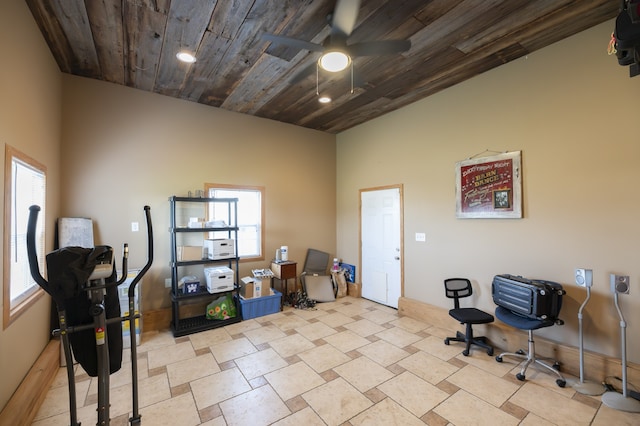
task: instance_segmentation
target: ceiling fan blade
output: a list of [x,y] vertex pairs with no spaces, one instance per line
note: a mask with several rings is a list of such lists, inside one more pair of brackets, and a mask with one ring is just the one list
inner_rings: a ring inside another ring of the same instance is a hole
[[302,50],[306,50],[318,52],[322,52],[324,49],[324,47],[318,44],[302,40],[289,37],[270,34],[266,33],[262,35],[262,38],[273,43],[285,45],[291,47],[297,48]]
[[337,36],[345,39],[350,35],[354,28],[356,23],[360,6],[360,0],[337,0],[331,24],[331,32],[332,36]]
[[291,84],[295,84],[299,83],[304,80],[311,75],[316,73],[317,66],[316,62],[312,62],[293,77],[290,81]]
[[349,52],[352,57],[386,55],[394,54],[404,52],[409,50],[411,46],[411,40],[380,40],[378,41],[374,41],[358,43],[349,46]]

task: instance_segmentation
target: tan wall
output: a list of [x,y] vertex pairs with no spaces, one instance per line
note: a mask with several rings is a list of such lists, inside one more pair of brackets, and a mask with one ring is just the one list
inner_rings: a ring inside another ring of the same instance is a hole
[[[39,220],[46,220],[47,232],[47,247],[52,248],[54,222],[59,210],[59,165],[61,77],[57,67],[24,1],[18,0],[5,0],[0,3],[0,49],[3,59],[0,68],[0,151],[4,168],[4,148],[6,144],[11,145],[47,167],[46,219],[40,216]],[[31,308],[5,329],[6,323],[0,329],[0,410],[3,408],[49,340],[49,297],[43,297]],[[4,210],[0,208],[0,216],[4,223]],[[4,173],[0,173],[0,179],[4,181]],[[3,305],[0,309],[0,319],[2,314]],[[6,283],[0,283],[2,288]]]
[[203,188],[205,182],[265,186],[266,257],[264,261],[241,264],[241,276],[250,275],[250,269],[268,267],[277,246],[289,245],[290,259],[298,261],[301,270],[308,247],[335,252],[335,136],[273,121],[252,117],[111,84],[66,75],[63,80],[64,98],[62,163],[63,215],[91,217],[95,220],[96,242],[113,246],[121,257],[121,243],[129,242],[130,267],[141,267],[146,259],[145,232],[131,233],[131,222],[138,221],[143,229],[143,205],[151,206],[155,243],[155,259],[152,268],[143,280],[143,310],[170,307],[169,290],[164,288],[164,280],[169,276],[169,195],[182,195]]
[[[620,328],[609,287],[610,272],[631,275],[631,295],[620,295],[620,304],[627,320],[628,360],[640,363],[640,342],[637,338],[640,327],[640,195],[637,185],[640,180],[640,136],[637,125],[640,77],[629,78],[627,68],[619,66],[615,57],[606,56],[606,47],[614,25],[613,20],[419,102],[338,135],[337,217],[338,255],[348,262],[358,262],[358,189],[393,184],[404,184],[405,240],[404,296],[446,308],[452,303],[443,296],[443,279],[455,276],[469,277],[475,284],[474,304],[493,312],[490,283],[495,274],[507,273],[558,281],[568,290],[562,317],[567,324],[539,332],[547,337],[569,345],[578,346],[577,311],[586,293],[574,283],[574,268],[591,268],[594,272],[593,298],[585,310],[585,348],[599,353],[620,357]],[[487,150],[523,152],[524,219],[455,219],[455,163]],[[415,232],[426,232],[426,243],[415,242]]]
[[[143,284],[143,310],[169,306],[168,290],[164,288],[164,278],[169,276],[168,196],[200,188],[205,181],[266,186],[267,260],[278,245],[289,244],[292,258],[302,263],[308,246],[334,252],[346,262],[358,263],[358,189],[402,182],[405,196],[405,296],[443,307],[450,305],[442,293],[442,279],[457,274],[474,280],[477,305],[491,311],[490,280],[497,273],[513,273],[560,281],[569,292],[563,312],[567,325],[543,331],[544,336],[572,345],[577,344],[576,311],[585,294],[572,283],[575,266],[595,269],[594,297],[585,314],[586,349],[619,357],[619,325],[607,284],[610,271],[632,276],[631,295],[619,298],[627,318],[629,361],[640,362],[640,343],[634,337],[640,324],[640,270],[637,245],[640,235],[637,216],[639,202],[634,184],[640,177],[638,135],[632,132],[640,82],[604,53],[614,22],[600,26],[417,103],[339,135],[337,153],[334,136],[103,83],[70,76],[61,77],[24,2],[9,0],[0,5],[0,46],[6,56],[20,59],[0,69],[0,138],[48,166],[47,223],[51,231],[56,216],[88,216],[96,219],[97,241],[120,247],[124,241],[130,244],[132,268],[144,262],[144,233],[131,233],[131,221],[143,222],[142,205],[151,205],[154,223],[156,259]],[[455,220],[454,163],[485,150],[523,150],[525,219],[519,220]],[[48,303],[45,298],[33,310],[0,333],[0,408],[4,405],[47,342]],[[269,263],[242,264],[242,274]],[[426,232],[427,243],[414,242],[414,232]],[[52,247],[52,232],[48,232],[48,247]],[[59,154],[61,128],[64,143]]]

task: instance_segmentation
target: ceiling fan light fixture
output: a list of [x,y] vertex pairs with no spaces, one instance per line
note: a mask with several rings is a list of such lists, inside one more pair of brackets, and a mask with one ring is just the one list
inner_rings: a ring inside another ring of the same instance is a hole
[[183,62],[191,64],[196,62],[196,58],[192,53],[185,51],[181,51],[176,54],[177,59]]
[[351,62],[351,58],[345,53],[341,51],[337,50],[333,50],[325,53],[319,58],[318,63],[321,68],[327,71],[332,72],[338,72],[343,70],[347,68]]

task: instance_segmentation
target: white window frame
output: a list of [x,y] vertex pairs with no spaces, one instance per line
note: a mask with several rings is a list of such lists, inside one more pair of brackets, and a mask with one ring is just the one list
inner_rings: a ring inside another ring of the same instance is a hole
[[[239,198],[238,205],[238,224],[229,224],[239,226],[238,239],[237,243],[239,255],[241,261],[249,261],[264,260],[265,247],[264,242],[265,217],[264,212],[264,195],[265,191],[264,187],[258,186],[237,185],[205,183],[205,193],[208,197],[215,198]],[[240,197],[236,196],[238,192],[250,192],[259,194],[260,211],[247,215],[243,214],[243,208],[245,208]],[[250,229],[251,239],[257,239],[256,243],[252,244],[258,249],[258,252],[242,253],[246,250],[242,242],[242,235]],[[213,206],[208,209],[211,216]],[[243,219],[248,216],[252,217],[252,219]],[[210,219],[219,219],[212,217]],[[214,237],[223,237],[217,235]]]
[[[3,329],[5,329],[23,313],[29,309],[45,293],[33,279],[31,275],[26,250],[26,225],[28,221],[30,205],[37,205],[41,208],[36,229],[36,249],[40,270],[44,270],[45,222],[46,176],[46,167],[13,147],[5,145],[5,192],[4,196],[5,208],[4,214],[3,299]],[[40,179],[26,182],[26,191],[23,180],[34,177]],[[18,182],[20,175],[23,179]],[[32,176],[27,175],[32,172]]]

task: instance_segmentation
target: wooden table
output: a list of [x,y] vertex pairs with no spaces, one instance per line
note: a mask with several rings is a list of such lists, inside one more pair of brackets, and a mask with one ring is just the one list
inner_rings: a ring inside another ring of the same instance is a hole
[[271,265],[271,269],[274,274],[274,278],[280,280],[281,284],[282,295],[281,304],[281,311],[283,306],[285,298],[287,298],[289,294],[288,286],[288,282],[290,279],[294,279],[294,283],[293,290],[295,291],[296,287],[297,267],[297,262],[293,261],[285,261],[277,262],[273,261]]

